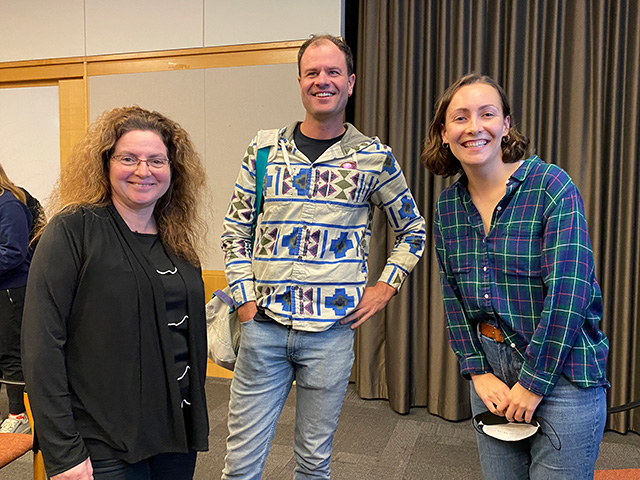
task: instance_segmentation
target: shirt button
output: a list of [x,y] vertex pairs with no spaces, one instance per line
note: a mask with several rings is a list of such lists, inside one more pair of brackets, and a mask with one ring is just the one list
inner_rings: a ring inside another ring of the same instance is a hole
[[489,297],[488,293],[487,295],[486,293],[484,296],[485,299],[488,299]]
[[484,270],[486,272],[488,269],[485,265],[483,268],[483,272]]
[[501,205],[500,207],[499,205],[497,208],[498,211],[501,211],[502,209]]
[[510,346],[511,348],[515,349],[516,346],[515,343],[511,343]]

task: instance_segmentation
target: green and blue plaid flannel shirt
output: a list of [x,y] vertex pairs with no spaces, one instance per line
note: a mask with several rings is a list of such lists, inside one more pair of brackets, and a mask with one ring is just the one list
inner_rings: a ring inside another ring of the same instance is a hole
[[505,195],[494,210],[490,232],[485,237],[481,216],[472,201],[464,177],[442,192],[437,204],[434,225],[436,250],[440,269],[449,340],[460,361],[463,376],[491,372],[478,339],[476,329],[478,322],[487,321],[499,327],[507,343],[521,355],[524,361],[518,383],[536,394],[544,395],[550,392],[561,373],[581,388],[608,384],[604,373],[609,342],[597,325],[602,315],[601,292],[594,273],[594,262],[581,196],[568,175],[558,166],[544,163],[536,155],[524,161],[508,181]]

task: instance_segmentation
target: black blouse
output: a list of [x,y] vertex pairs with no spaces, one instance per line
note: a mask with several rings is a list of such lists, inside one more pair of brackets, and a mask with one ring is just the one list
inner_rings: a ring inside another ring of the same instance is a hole
[[152,266],[161,279],[165,290],[165,301],[168,324],[170,330],[176,370],[176,376],[180,389],[182,401],[181,407],[190,405],[189,394],[189,353],[188,330],[187,294],[184,282],[178,269],[171,261],[167,255],[157,234],[143,234],[135,232],[133,233],[140,242]]

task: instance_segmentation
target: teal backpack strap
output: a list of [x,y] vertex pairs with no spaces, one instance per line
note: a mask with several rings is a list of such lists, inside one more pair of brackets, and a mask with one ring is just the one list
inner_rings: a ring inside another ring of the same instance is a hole
[[264,178],[265,177],[267,161],[270,147],[263,147],[258,150],[256,161],[256,200],[255,204],[256,208],[256,215],[254,219],[254,229],[257,222],[257,217],[262,209],[263,198],[262,198]]
[[252,229],[252,245],[254,244],[255,238],[255,231],[257,224],[257,220],[259,215],[262,210],[263,202],[263,187],[266,170],[267,161],[270,148],[268,146],[259,149],[256,158],[256,191],[255,214]]

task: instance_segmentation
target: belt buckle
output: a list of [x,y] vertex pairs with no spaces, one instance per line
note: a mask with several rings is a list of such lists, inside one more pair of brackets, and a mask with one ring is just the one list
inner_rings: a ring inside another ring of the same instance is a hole
[[504,341],[501,333],[500,330],[492,326],[492,338],[497,342],[502,342]]
[[490,338],[499,343],[504,343],[504,338],[500,330],[492,325],[486,322],[481,322],[480,328],[481,334],[489,338]]

